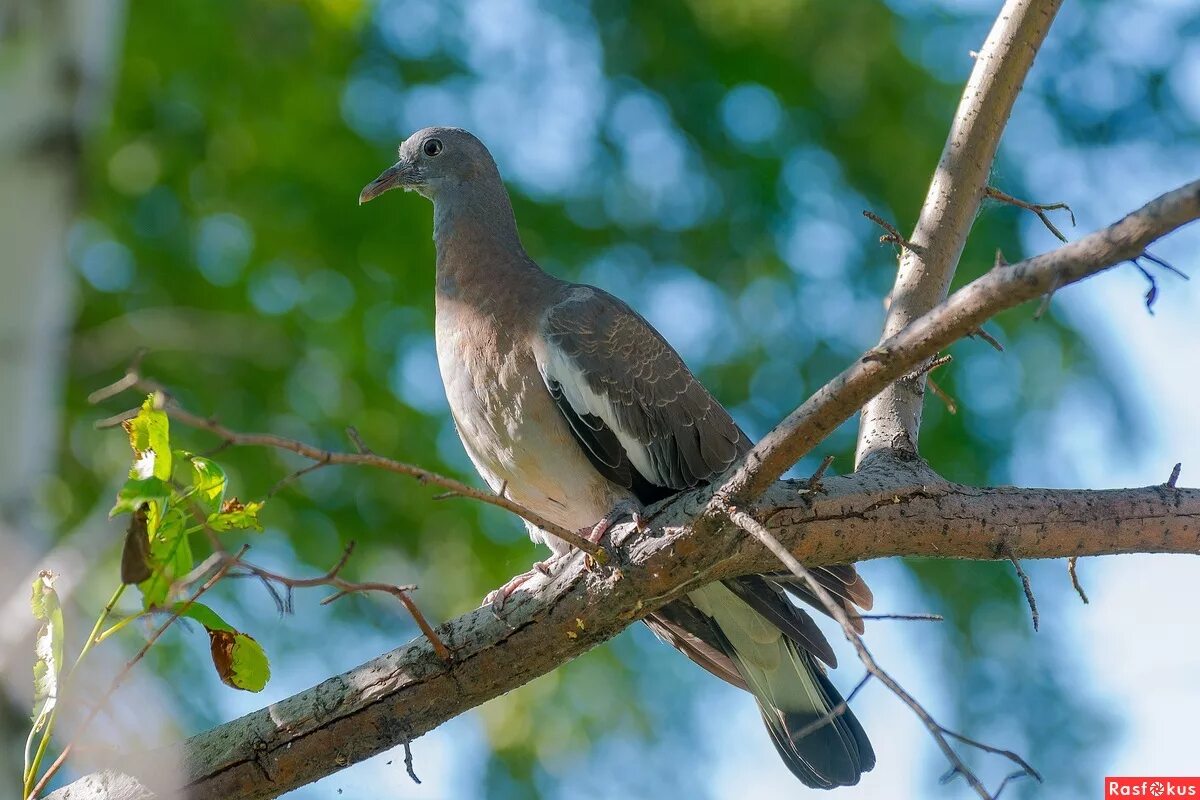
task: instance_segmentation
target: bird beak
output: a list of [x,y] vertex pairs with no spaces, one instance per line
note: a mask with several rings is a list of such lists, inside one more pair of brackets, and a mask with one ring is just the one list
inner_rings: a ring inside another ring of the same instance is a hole
[[363,188],[359,196],[359,204],[361,205],[394,188],[407,186],[412,176],[413,171],[410,164],[405,161],[401,160],[381,173],[377,178]]

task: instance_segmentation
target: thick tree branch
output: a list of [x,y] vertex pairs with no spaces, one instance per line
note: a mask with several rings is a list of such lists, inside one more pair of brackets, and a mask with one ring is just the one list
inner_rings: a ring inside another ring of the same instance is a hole
[[[944,299],[985,192],[997,147],[1021,86],[1061,4],[1061,0],[1008,0],[979,52],[909,243],[901,252],[899,267],[881,339],[888,340]],[[915,454],[922,409],[925,376],[916,376],[895,382],[863,408],[857,455],[858,464],[877,451],[895,449]]]
[[[972,488],[945,483],[919,462],[870,463],[850,477],[824,479],[821,494],[798,482],[771,483],[871,396],[998,312],[1137,255],[1153,240],[1200,216],[1200,180],[1158,198],[1110,227],[1042,256],[997,267],[871,351],[819,391],[766,437],[720,490],[701,489],[674,499],[652,517],[656,529],[646,536],[632,532],[620,570],[584,571],[577,556],[553,578],[535,578],[512,597],[502,619],[482,608],[438,628],[437,635],[455,652],[452,666],[440,660],[425,637],[317,687],[148,757],[131,757],[119,767],[136,778],[106,772],[55,793],[57,798],[136,797],[146,784],[169,793],[186,783],[188,796],[204,798],[273,797],[418,736],[458,714],[529,681],[616,634],[633,621],[699,585],[722,578],[779,569],[775,556],[731,527],[721,510],[764,494],[751,508],[755,516],[802,563],[812,566],[900,555],[985,559],[1050,558],[1132,552],[1200,553],[1200,491],[1166,486],[1107,492]],[[162,764],[182,764],[183,774],[162,771]],[[87,793],[103,784],[106,794]]]
[[779,477],[874,396],[955,341],[969,335],[995,314],[1124,262],[1142,253],[1151,242],[1200,217],[1200,181],[1193,182],[1159,197],[1110,226],[1050,252],[1010,265],[997,266],[862,355],[856,362],[816,392],[756,445],[722,489],[722,497],[733,505],[744,505]]
[[[168,796],[185,783],[189,798],[270,798],[410,740],[463,712],[551,670],[619,632],[635,620],[702,583],[729,576],[778,569],[776,556],[726,522],[694,530],[689,524],[710,502],[709,492],[695,492],[676,499],[658,513],[651,533],[633,534],[622,569],[586,571],[578,557],[553,578],[537,577],[512,596],[502,619],[485,607],[439,627],[438,634],[456,654],[453,666],[446,666],[424,637],[302,693],[163,750],[123,760],[108,771],[54,793],[57,800],[134,797],[147,786]],[[825,493],[813,496],[798,482],[781,482],[770,489],[751,512],[801,563],[811,566],[901,555],[1004,560],[1011,552],[1027,559],[1133,552],[1200,553],[1200,490],[1156,487],[1099,492],[1026,489],[982,489],[938,482],[912,482],[892,469],[866,469],[847,477],[825,478]],[[183,775],[161,768],[163,764],[182,765]],[[93,791],[104,780],[107,794]]]

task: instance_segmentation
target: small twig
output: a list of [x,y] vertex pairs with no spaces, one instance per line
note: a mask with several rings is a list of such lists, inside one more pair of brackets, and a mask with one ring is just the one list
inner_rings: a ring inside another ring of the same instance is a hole
[[1015,554],[1007,548],[1005,548],[1005,553],[1013,566],[1021,582],[1023,589],[1031,614],[1033,627],[1035,631],[1039,630],[1040,617],[1030,579],[1024,570]]
[[1151,273],[1141,265],[1139,259],[1144,258],[1154,264],[1186,280],[1190,280],[1189,276],[1161,258],[1154,256],[1147,251],[1144,251],[1139,255],[1130,260],[1130,261],[1148,281],[1150,286],[1146,293],[1144,300],[1147,311],[1153,315],[1153,305],[1157,299],[1158,289],[1157,282]]
[[1001,249],[997,248],[994,259],[993,269],[998,269],[1004,267],[1011,265],[1010,264],[1003,254]]
[[931,377],[927,377],[927,385],[930,391],[942,401],[951,415],[957,415],[957,402]]
[[733,524],[745,531],[766,547],[796,576],[804,581],[809,590],[820,602],[826,611],[841,627],[846,638],[852,645],[869,674],[878,679],[916,714],[921,720],[952,767],[952,774],[961,774],[982,800],[994,800],[978,777],[970,769],[947,741],[947,736],[989,753],[1004,756],[1040,781],[1041,777],[1025,760],[1013,753],[977,742],[950,730],[938,723],[926,709],[893,678],[880,667],[854,628],[850,617],[846,610],[768,530],[748,513],[726,503],[719,508]]
[[349,594],[372,592],[380,592],[390,594],[402,603],[438,656],[444,663],[449,664],[453,662],[453,655],[408,594],[418,587],[411,585],[396,585],[379,582],[352,582],[339,577],[354,550],[355,543],[351,541],[332,568],[322,575],[309,578],[296,578],[280,574],[239,560],[240,574],[254,576],[269,584],[276,584],[287,587],[290,591],[295,589],[328,586],[338,591],[320,601],[323,606]]
[[266,495],[268,498],[272,497],[279,491],[286,486],[298,480],[305,475],[327,466],[331,463],[327,457],[322,459],[291,473],[278,481],[267,491]]
[[1084,604],[1089,604],[1089,599],[1081,584],[1077,571],[1078,556],[1073,556],[1068,559],[1068,571],[1073,586],[1080,598]]
[[801,739],[832,723],[832,721],[846,713],[850,703],[869,681],[874,676],[869,670],[859,682],[846,696],[843,700],[832,708],[825,714],[801,728],[792,735],[796,739]]
[[932,359],[926,364],[914,372],[909,375],[909,379],[916,379],[921,377],[946,364],[950,363],[953,359],[952,355],[945,354]]
[[979,327],[968,334],[969,337],[982,339],[999,352],[1004,352],[1004,347],[1000,342],[983,328]]
[[1028,773],[1024,771],[1017,771],[1007,775],[1002,781],[993,795],[993,800],[999,800],[1002,793],[1009,784],[1017,780],[1028,776]]
[[1069,213],[1072,227],[1077,225],[1073,211],[1068,204],[1064,202],[1045,204],[1032,203],[1018,199],[992,186],[986,186],[984,192],[986,196],[1001,202],[1034,212],[1052,234],[1064,243],[1069,242],[1067,238],[1050,220],[1045,212],[1053,210],[1065,210]]
[[891,620],[914,621],[923,621],[940,622],[944,621],[944,617],[939,614],[861,614],[856,616],[857,619],[866,620]]
[[348,426],[345,430],[346,435],[354,445],[359,454],[370,454],[374,452],[366,445],[359,432],[355,426]]
[[823,478],[835,459],[833,454],[826,455],[821,463],[811,476],[807,480],[805,485],[808,492],[813,493],[821,493],[824,491],[823,484]]
[[900,234],[894,225],[868,209],[862,211],[863,216],[875,223],[886,231],[885,235],[881,236],[879,240],[881,244],[890,243],[898,246],[904,249],[916,252],[917,248]]
[[1053,297],[1059,286],[1060,277],[1055,275],[1052,281],[1050,289],[1047,293],[1043,295],[1042,299],[1038,307],[1033,316],[1034,321],[1040,320],[1048,310]]
[[414,782],[419,785],[421,781],[414,771],[413,758],[411,750],[410,741],[406,738],[402,743],[405,755],[404,762],[407,773]]
[[[140,376],[133,382],[127,376],[96,392],[102,396],[112,396],[110,389],[119,384],[125,389],[162,393],[164,409],[171,418],[184,425],[208,432],[222,440],[225,446],[273,448],[293,452],[315,462],[333,465],[356,465],[372,467],[412,477],[421,482],[454,492],[460,496],[503,508],[521,517],[540,529],[555,536],[592,556],[600,563],[605,563],[609,556],[600,546],[591,542],[576,532],[560,526],[511,500],[507,496],[477,489],[461,482],[426,469],[368,452],[349,453],[323,449],[300,441],[272,434],[239,433],[224,426],[214,419],[201,417],[186,410],[157,383]],[[97,427],[110,427],[132,416],[123,414],[98,422]]]
[[1166,483],[1165,482],[1165,487],[1172,490],[1177,488],[1177,482],[1181,473],[1182,463],[1178,462],[1174,466]]

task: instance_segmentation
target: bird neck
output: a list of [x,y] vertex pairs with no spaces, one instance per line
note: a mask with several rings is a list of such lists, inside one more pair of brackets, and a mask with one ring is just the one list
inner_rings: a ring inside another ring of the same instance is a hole
[[434,200],[434,239],[437,258],[437,294],[451,296],[476,295],[484,298],[501,286],[524,285],[545,274],[526,254],[520,240],[510,200],[502,187],[483,186],[467,191],[440,193]]

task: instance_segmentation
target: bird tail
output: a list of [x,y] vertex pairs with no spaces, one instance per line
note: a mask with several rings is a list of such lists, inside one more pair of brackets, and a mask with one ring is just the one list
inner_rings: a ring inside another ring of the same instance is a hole
[[774,624],[720,582],[690,593],[690,600],[715,623],[721,634],[722,646],[757,703],[775,747],[790,770],[807,786],[826,789],[857,784],[862,774],[874,767],[875,755],[864,730],[848,707],[834,717],[829,714],[844,701],[811,654],[802,650]]

